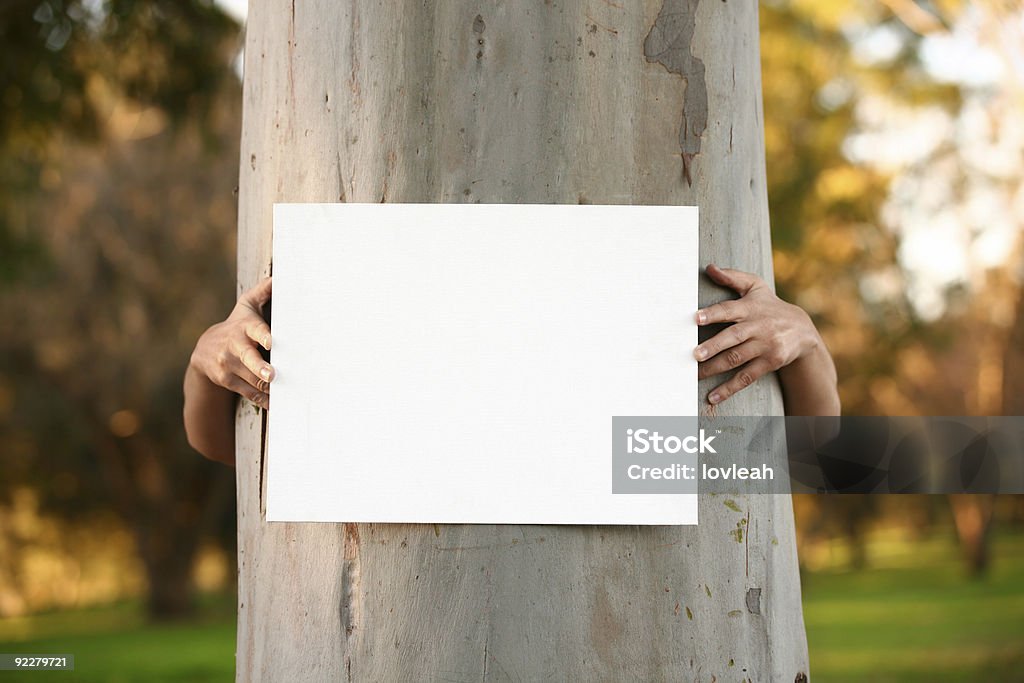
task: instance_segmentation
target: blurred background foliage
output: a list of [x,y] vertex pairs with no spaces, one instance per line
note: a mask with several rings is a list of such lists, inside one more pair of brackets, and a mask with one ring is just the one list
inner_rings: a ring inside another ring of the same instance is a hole
[[[0,350],[0,651],[48,650],[62,643],[110,663],[102,680],[227,680],[233,667],[234,481],[231,470],[204,461],[187,447],[181,429],[181,377],[193,344],[205,327],[226,315],[233,301],[236,204],[241,98],[238,70],[241,40],[236,3],[195,0],[9,0],[0,6],[0,317],[5,321]],[[766,150],[776,277],[779,294],[810,311],[836,358],[847,414],[1021,414],[1024,406],[1024,244],[1024,13],[1017,2],[941,0],[766,0],[760,7]],[[1024,589],[1011,577],[1024,571],[1024,506],[1018,497],[967,496],[807,497],[795,497],[812,667],[822,680],[1020,680],[1024,654]],[[193,655],[160,665],[118,654],[126,643],[155,652],[188,645]]]
[[0,38],[5,42],[0,91],[4,103],[0,143],[0,314],[6,322],[0,344],[0,441],[4,445],[0,495],[0,616],[144,593],[155,617],[181,616],[191,609],[195,564],[205,547],[220,555],[225,577],[232,551],[233,474],[203,460],[188,448],[181,429],[181,374],[197,335],[230,308],[233,297],[235,201],[241,90],[230,63],[239,45],[239,26],[214,6],[201,2],[65,2],[6,2],[0,10]]

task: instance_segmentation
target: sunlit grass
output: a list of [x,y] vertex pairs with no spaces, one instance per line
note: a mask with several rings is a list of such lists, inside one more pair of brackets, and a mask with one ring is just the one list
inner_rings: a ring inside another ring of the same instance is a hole
[[227,683],[234,680],[235,625],[233,595],[204,599],[197,617],[188,622],[155,625],[146,622],[141,604],[125,603],[91,609],[52,613],[0,621],[0,652],[30,654],[74,654],[75,672],[0,672],[0,682],[28,679],[35,682],[132,683]]
[[814,681],[1024,681],[1024,536],[1001,536],[994,539],[993,566],[989,576],[976,580],[966,578],[954,537],[944,535],[916,542],[883,537],[872,541],[869,547],[870,567],[860,571],[836,569],[806,573],[803,578],[805,620],[808,632]]

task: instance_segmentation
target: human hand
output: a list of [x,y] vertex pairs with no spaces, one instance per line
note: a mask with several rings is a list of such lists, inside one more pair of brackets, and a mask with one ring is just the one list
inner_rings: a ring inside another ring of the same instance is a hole
[[237,394],[263,408],[269,407],[269,388],[274,376],[274,369],[264,360],[258,348],[271,349],[271,332],[262,315],[262,308],[270,298],[273,280],[269,277],[241,295],[227,319],[210,327],[199,339],[190,359],[190,365],[211,383]]
[[732,269],[723,269],[711,263],[705,271],[713,281],[736,291],[741,295],[739,299],[724,301],[697,311],[696,317],[698,325],[718,323],[734,323],[697,347],[693,353],[699,362],[698,379],[708,378],[736,368],[741,368],[734,376],[710,392],[707,402],[717,404],[752,384],[762,376],[791,364],[824,345],[808,314],[802,308],[779,299],[766,282],[754,274]]

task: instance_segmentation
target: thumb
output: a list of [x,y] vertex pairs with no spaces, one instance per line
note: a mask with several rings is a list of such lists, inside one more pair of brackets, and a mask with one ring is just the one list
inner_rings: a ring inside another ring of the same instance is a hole
[[270,299],[272,291],[272,277],[267,277],[243,294],[241,298],[258,310]]
[[746,294],[758,284],[762,281],[756,274],[734,269],[724,269],[714,264],[709,264],[705,270],[709,277],[716,283],[730,288],[742,295]]

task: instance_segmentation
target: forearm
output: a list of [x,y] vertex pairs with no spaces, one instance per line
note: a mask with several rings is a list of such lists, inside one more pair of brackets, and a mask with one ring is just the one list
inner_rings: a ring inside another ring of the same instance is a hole
[[237,395],[213,383],[198,369],[191,362],[186,371],[184,382],[184,425],[189,444],[207,458],[231,465],[235,463],[235,440],[234,419],[237,399]]
[[791,363],[779,369],[778,374],[783,394],[786,415],[799,416],[840,416],[841,406],[837,386],[837,374],[833,360],[824,343],[819,338],[811,351]]

